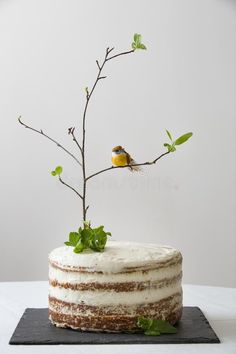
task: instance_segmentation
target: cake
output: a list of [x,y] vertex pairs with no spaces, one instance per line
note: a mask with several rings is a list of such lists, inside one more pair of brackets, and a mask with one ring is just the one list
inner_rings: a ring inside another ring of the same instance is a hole
[[152,244],[125,242],[108,241],[104,252],[86,251],[77,255],[73,251],[73,247],[65,246],[54,249],[49,255],[49,317],[52,323],[59,327],[66,327],[84,331],[125,332],[133,332],[138,331],[137,320],[139,316],[161,319],[174,324],[180,319],[182,310],[182,288],[181,284],[182,274],[182,257],[180,252],[171,247]]

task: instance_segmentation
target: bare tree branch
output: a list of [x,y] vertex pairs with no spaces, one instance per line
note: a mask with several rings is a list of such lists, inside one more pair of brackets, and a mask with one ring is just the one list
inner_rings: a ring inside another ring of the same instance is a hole
[[101,73],[105,64],[107,60],[108,55],[113,49],[106,48],[106,52],[105,57],[103,62],[100,66],[97,61],[98,69],[98,73],[94,83],[90,92],[89,91],[87,87],[86,92],[86,101],[83,114],[82,129],[83,129],[82,148],[82,160],[83,180],[83,196],[82,200],[83,208],[83,220],[86,221],[86,211],[87,213],[86,204],[86,181],[87,183],[86,176],[85,153],[86,129],[85,131],[86,116],[88,105],[97,84],[101,77]]
[[137,166],[141,166],[152,165],[154,164],[164,156],[170,153],[170,151],[168,151],[162,154],[158,157],[152,161],[151,162],[137,163],[131,165],[119,166],[112,166],[101,170],[87,177],[86,180],[87,181],[92,178],[100,174],[110,170],[122,168],[131,168]]
[[[119,53],[110,57],[108,57],[110,53],[114,50],[114,47],[111,48],[107,47],[106,50],[105,56],[103,61],[101,65],[96,59],[96,63],[98,67],[98,73],[94,83],[90,92],[86,86],[86,100],[84,109],[83,113],[82,126],[82,131],[83,135],[82,142],[82,159],[83,181],[83,191],[82,195],[83,213],[83,220],[86,221],[86,215],[88,207],[86,207],[86,186],[87,180],[94,176],[86,177],[85,151],[86,133],[85,124],[86,126],[86,116],[89,103],[92,95],[99,81],[106,78],[106,76],[101,76],[102,71],[106,62],[117,57],[128,54],[132,53],[134,52],[133,48],[132,50]],[[110,169],[117,168],[115,167],[111,167],[107,169],[106,169],[95,174],[94,175],[104,172]]]
[[43,132],[42,129],[38,130],[26,124],[21,120],[21,115],[18,119],[19,123],[25,127],[26,128],[38,133],[39,134],[43,136],[48,139],[54,143],[68,154],[81,166],[82,166],[81,162],[67,149],[60,144],[60,143]]
[[60,174],[58,177],[60,182],[64,185],[66,186],[73,191],[82,199],[83,199],[82,195],[74,188],[65,182],[64,182],[60,176]]
[[[103,170],[99,171],[94,174],[90,176],[86,177],[86,165],[85,154],[86,132],[86,116],[89,103],[95,89],[99,81],[104,79],[107,77],[101,75],[103,69],[106,62],[110,60],[118,57],[124,55],[129,54],[134,52],[134,50],[125,51],[109,57],[109,55],[114,49],[114,47],[111,48],[107,47],[105,52],[105,56],[102,63],[97,60],[96,61],[98,69],[97,77],[90,91],[87,86],[85,89],[86,95],[86,100],[83,113],[82,120],[82,143],[80,144],[76,137],[74,132],[76,128],[72,127],[68,129],[68,134],[72,135],[73,140],[78,147],[81,153],[82,162],[79,161],[77,157],[73,155],[70,151],[63,146],[57,141],[46,134],[42,130],[38,130],[24,123],[21,119],[21,117],[18,118],[20,124],[29,129],[42,135],[46,138],[53,142],[62,149],[68,154],[82,167],[83,175],[83,190],[82,195],[74,188],[66,183],[62,179],[59,174],[59,181],[70,189],[74,191],[82,200],[83,214],[83,221],[86,221],[86,215],[89,205],[86,206],[86,193],[87,181],[94,176],[106,171],[117,168],[122,168],[120,167],[114,167],[112,166]],[[151,164],[155,163],[157,159],[150,163],[139,164],[133,165],[135,166]],[[124,167],[131,167],[129,166],[121,166]]]

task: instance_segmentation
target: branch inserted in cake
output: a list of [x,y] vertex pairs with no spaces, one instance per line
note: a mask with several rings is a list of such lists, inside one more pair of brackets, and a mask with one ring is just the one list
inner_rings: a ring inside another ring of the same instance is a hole
[[[109,61],[116,58],[133,53],[138,49],[146,49],[146,46],[142,43],[140,34],[135,33],[132,44],[131,45],[132,49],[112,55],[109,54],[114,50],[114,47],[111,48],[107,47],[105,51],[104,59],[100,62],[96,59],[96,63],[98,70],[97,75],[91,90],[87,86],[85,89],[85,102],[82,117],[82,138],[80,142],[75,135],[75,127],[68,128],[68,134],[70,135],[80,151],[81,158],[79,159],[59,142],[48,135],[44,133],[42,129],[38,130],[24,123],[20,116],[18,119],[20,124],[29,129],[43,136],[58,146],[74,159],[82,168],[82,193],[78,192],[74,187],[70,185],[61,178],[61,174],[63,170],[61,166],[58,166],[50,173],[54,176],[58,176],[60,182],[68,188],[75,192],[82,202],[83,218],[84,229],[85,228],[92,233],[95,230],[99,230],[107,235],[110,233],[105,233],[102,228],[92,229],[86,220],[87,211],[89,206],[86,203],[87,184],[88,180],[98,175],[108,171],[120,168],[130,168],[142,166],[147,166],[156,164],[157,161],[171,152],[175,151],[177,145],[180,145],[186,141],[192,136],[191,132],[185,134],[173,141],[171,133],[166,130],[170,142],[163,145],[167,148],[167,151],[163,153],[152,161],[148,161],[141,163],[137,163],[133,161],[132,166],[128,160],[126,163],[116,164],[96,172],[88,176],[86,172],[86,120],[88,108],[91,98],[99,81],[103,80],[107,77],[102,74],[105,64]],[[101,250],[106,246],[102,243],[98,248]]]

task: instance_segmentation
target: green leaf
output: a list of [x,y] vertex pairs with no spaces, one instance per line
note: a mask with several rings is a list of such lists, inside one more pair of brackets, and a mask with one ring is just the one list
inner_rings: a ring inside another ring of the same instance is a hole
[[62,173],[63,169],[61,166],[57,166],[55,169],[56,174],[59,175]]
[[84,228],[80,227],[79,226],[78,232],[70,232],[69,236],[69,240],[64,243],[69,246],[73,246],[74,248],[74,252],[76,253],[80,253],[87,249],[90,249],[96,252],[101,252],[104,250],[107,240],[107,236],[111,236],[111,232],[105,232],[104,230],[104,226],[102,225],[96,228],[91,228],[91,224],[90,221],[86,221],[85,223],[84,221]]
[[107,240],[107,235],[108,233],[111,237],[111,234],[104,231],[104,226],[100,226],[100,227],[93,229],[93,235],[91,244],[90,248],[94,250],[95,251],[100,252],[104,250]]
[[92,229],[88,228],[84,228],[81,232],[81,240],[82,242],[86,248],[90,248],[90,246],[92,235]]
[[163,144],[166,148],[167,146],[168,152],[172,152],[176,151],[176,149],[174,145],[175,145],[175,143],[171,144],[173,145],[166,143],[164,144]]
[[194,133],[190,132],[188,133],[187,133],[181,136],[175,141],[175,145],[180,145],[187,141],[193,134]]
[[138,317],[137,323],[138,327],[143,328],[141,329],[146,330],[150,329],[151,326],[153,322],[153,320],[142,316]]
[[147,49],[145,45],[143,44],[138,44],[137,47],[138,49],[142,49],[146,50]]
[[151,336],[163,334],[170,334],[178,332],[176,331],[178,330],[167,321],[162,320],[152,319],[141,316],[140,316],[137,321],[137,326],[143,329],[145,335],[149,335]]
[[146,331],[145,330],[144,334],[150,336],[159,336],[161,333],[159,331],[155,330],[152,330],[150,329]]
[[82,251],[86,248],[85,247],[81,240],[80,240],[74,249],[74,253],[79,253],[84,252]]
[[134,36],[134,40],[135,44],[141,44],[141,34],[135,33]]
[[167,147],[168,151],[171,152],[173,147],[173,146],[167,143],[164,143],[166,144],[162,144],[166,147]]
[[141,34],[135,33],[133,38],[134,40],[132,44],[132,47],[134,50],[139,49],[145,49],[145,50],[147,49],[145,45],[142,43],[141,42]]
[[51,171],[51,175],[53,176],[60,175],[62,173],[63,169],[61,166],[57,166],[54,171]]
[[100,233],[102,230],[103,232],[104,226],[102,225],[98,227],[93,229],[94,232],[96,233]]
[[172,326],[168,321],[154,319],[152,327],[153,327],[157,328],[160,333],[165,334],[177,333],[177,331],[176,327]]
[[171,141],[172,141],[172,137],[169,131],[166,129],[166,132]]
[[102,233],[104,234],[96,234],[93,236],[92,243],[90,247],[93,250],[97,252],[100,252],[104,250],[106,242],[107,242],[107,237],[105,232]]
[[70,232],[69,236],[69,240],[72,245],[75,246],[76,246],[81,237],[79,233],[75,232]]

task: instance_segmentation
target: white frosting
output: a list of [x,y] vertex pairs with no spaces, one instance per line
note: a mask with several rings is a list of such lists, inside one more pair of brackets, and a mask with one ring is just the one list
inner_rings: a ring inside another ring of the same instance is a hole
[[101,271],[105,273],[117,273],[132,267],[139,268],[144,267],[148,264],[150,268],[160,262],[171,260],[174,256],[178,256],[179,252],[173,248],[168,246],[162,246],[154,244],[150,244],[129,242],[124,242],[108,241],[104,251],[100,253],[99,252],[87,251],[80,254],[73,253],[73,247],[67,246],[63,246],[55,249],[50,253],[49,260],[53,263],[55,263],[62,267],[69,268],[86,268],[86,271]]
[[50,296],[66,302],[77,304],[82,304],[99,306],[114,305],[134,305],[157,302],[176,293],[181,292],[181,281],[179,280],[174,283],[168,286],[158,289],[151,289],[140,291],[125,292],[105,291],[98,290],[94,291],[86,290],[88,291],[73,290],[50,286]]
[[162,268],[153,270],[149,270],[147,274],[140,271],[136,271],[130,275],[130,273],[94,273],[92,272],[88,273],[78,272],[64,271],[60,269],[53,267],[49,264],[49,280],[57,280],[58,283],[68,283],[72,284],[83,283],[92,283],[96,282],[101,283],[122,283],[134,281],[135,282],[155,281],[159,281],[172,278],[178,276],[181,272],[182,267],[181,264],[177,264],[177,265],[166,268]]

